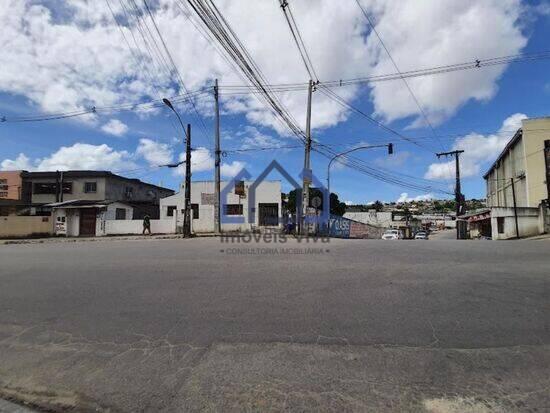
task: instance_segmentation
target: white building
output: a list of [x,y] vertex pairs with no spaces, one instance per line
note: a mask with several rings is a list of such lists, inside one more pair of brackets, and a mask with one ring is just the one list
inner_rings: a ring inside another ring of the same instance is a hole
[[[281,181],[263,181],[257,184],[253,194],[249,191],[254,181],[239,181],[236,186],[233,181],[223,181],[219,184],[221,188],[222,220],[222,231],[251,231],[267,227],[280,227],[282,222]],[[193,233],[211,233],[215,231],[214,215],[215,187],[214,181],[193,181],[191,185],[191,228]],[[185,192],[183,184],[181,191],[175,195],[160,199],[160,220],[176,216],[178,228],[183,227],[183,217],[185,201]],[[253,198],[254,205],[249,204]]]
[[117,220],[127,220],[131,221],[133,218],[133,206],[122,202],[106,201],[71,200],[62,202],[49,204],[47,206],[52,208],[54,221],[54,234],[73,237],[82,236],[88,236],[105,235],[105,225],[106,221]]

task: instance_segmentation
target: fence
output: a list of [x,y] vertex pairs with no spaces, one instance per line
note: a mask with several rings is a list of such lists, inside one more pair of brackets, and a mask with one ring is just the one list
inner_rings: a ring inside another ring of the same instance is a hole
[[53,234],[53,221],[52,217],[44,216],[8,216],[4,217],[0,217],[0,238],[15,238],[30,237],[49,236]]

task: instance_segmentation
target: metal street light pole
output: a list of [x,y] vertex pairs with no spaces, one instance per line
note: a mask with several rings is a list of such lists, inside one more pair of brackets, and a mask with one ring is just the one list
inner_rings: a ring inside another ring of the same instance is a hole
[[183,123],[180,116],[172,104],[168,99],[164,98],[163,103],[171,109],[176,116],[184,132],[186,151],[186,157],[185,164],[186,162],[185,185],[185,197],[184,214],[183,233],[184,237],[191,237],[191,221],[190,212],[191,190],[190,186],[191,182],[191,126],[188,124],[186,129]]
[[[378,145],[360,146],[337,154],[330,159],[327,169],[327,189],[329,197],[329,204],[330,202],[330,169],[334,161],[341,156],[360,150],[373,149],[371,148],[387,147],[389,155],[393,154],[393,143]],[[330,212],[330,204],[329,206],[329,214]]]

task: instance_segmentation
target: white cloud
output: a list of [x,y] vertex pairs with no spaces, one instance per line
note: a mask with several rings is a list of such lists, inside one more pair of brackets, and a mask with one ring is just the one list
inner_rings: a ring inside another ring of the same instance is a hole
[[403,192],[405,193],[401,193],[400,197],[397,199],[396,203],[407,203],[417,201],[415,202],[421,201],[425,201],[434,199],[434,197],[431,193],[419,195],[415,197],[409,197],[408,193]]
[[[191,171],[192,173],[208,171],[213,171],[215,165],[215,161],[213,155],[210,150],[204,147],[200,147],[192,151],[191,156],[192,161],[191,164]],[[232,177],[238,174],[246,165],[246,163],[241,161],[234,161],[230,163],[222,163],[220,172],[223,177]],[[182,164],[175,170],[174,174],[180,176],[185,176],[185,164]],[[185,153],[181,153],[179,157],[180,162],[185,160]]]
[[355,203],[353,201],[347,200],[343,202],[346,204],[344,205],[351,206],[349,205],[354,205]]
[[[133,29],[140,47],[129,51],[106,5],[102,2],[75,0],[69,2],[38,0],[7,0],[0,10],[0,43],[4,46],[0,55],[0,91],[26,96],[39,110],[54,112],[131,102],[150,97],[166,96],[182,91],[172,90],[167,72],[152,61],[136,32],[135,23],[122,30],[131,43]],[[522,6],[519,0],[442,0],[435,2],[412,0],[363,0],[364,5],[377,21],[377,28],[402,71],[481,58],[518,53],[528,41],[517,26]],[[365,18],[351,0],[345,7],[333,0],[316,0],[315,18],[311,18],[311,2],[292,2],[293,10],[312,61],[321,80],[343,79],[395,72],[375,36],[368,30]],[[308,77],[277,2],[225,1],[217,5],[271,83],[306,82]],[[160,0],[153,13],[188,89],[193,90],[204,86],[217,77],[222,85],[242,83],[225,61],[199,33],[178,6],[187,4],[170,0]],[[498,80],[506,66],[496,66],[489,68],[408,80],[432,120],[444,120],[470,99],[483,101],[495,96]],[[371,92],[377,114],[389,120],[418,115],[418,110],[401,81],[375,83]],[[224,111],[231,114],[244,113],[250,122],[271,127],[283,134],[288,133],[255,96],[226,96],[222,97]],[[332,126],[347,119],[349,112],[317,90],[314,94],[312,126],[317,129]],[[305,125],[306,91],[280,93],[279,98],[303,129]],[[354,86],[338,89],[343,98],[351,100],[362,90]],[[211,112],[210,104],[206,100],[197,102],[200,111]],[[117,2],[110,2],[122,21],[123,15]],[[132,54],[138,55],[144,67],[136,65]]]
[[[520,0],[464,0],[460,1],[450,0],[429,1],[407,0],[364,0],[363,3],[377,21],[376,28],[402,72],[412,70],[519,53],[528,41],[520,29],[519,22],[523,9]],[[498,89],[497,82],[507,66],[494,66],[489,68],[406,79],[433,124],[437,124],[453,115],[457,109],[470,100],[486,101],[492,98]],[[390,120],[419,115],[420,111],[402,81],[375,83],[371,93],[376,112],[385,119]],[[376,36],[370,33],[367,43],[370,52],[378,56],[378,60],[371,70],[373,75],[394,73],[395,69]],[[418,117],[413,126],[426,126]]]
[[24,153],[20,153],[15,160],[7,159],[3,160],[0,164],[0,170],[8,171],[11,170],[32,170],[33,167],[28,157]]
[[121,136],[125,134],[128,130],[128,126],[119,120],[117,119],[111,119],[111,120],[102,126],[101,129],[106,133],[116,136]]
[[147,161],[150,166],[155,166],[168,164],[172,162],[173,156],[173,151],[171,145],[164,143],[159,142],[146,138],[142,138],[139,142],[138,146],[136,150],[136,155],[142,157]]
[[23,169],[41,171],[70,170],[108,170],[115,171],[135,168],[136,164],[131,159],[131,154],[126,151],[117,151],[105,144],[98,145],[94,145],[82,143],[77,143],[71,146],[60,148],[49,156],[31,162],[24,154],[20,154],[15,160],[4,159],[0,164],[3,170],[8,169]]
[[222,163],[221,168],[221,175],[225,177],[233,177],[237,175],[246,165],[246,163],[239,161],[234,161],[230,164],[226,163]]
[[261,148],[281,146],[281,141],[269,135],[263,133],[257,128],[253,126],[246,126],[243,132],[236,134],[241,137],[241,141],[242,143],[241,148],[243,149],[256,148],[261,147]]
[[[497,157],[514,134],[521,126],[521,121],[527,118],[526,114],[516,113],[505,119],[498,133],[487,135],[483,135],[476,133],[472,133],[466,136],[456,139],[451,150],[462,150],[466,151],[460,157],[460,169],[461,177],[468,177],[480,175],[482,167]],[[455,159],[444,162],[431,164],[425,174],[425,178],[435,180],[450,179],[455,177]]]
[[[199,147],[196,149],[191,151],[191,173],[207,171],[213,169],[215,165],[215,161],[209,149],[203,147]],[[185,176],[185,164],[182,164],[175,170],[175,174],[181,176]],[[180,153],[179,158],[178,158],[180,162],[185,160],[185,153]]]

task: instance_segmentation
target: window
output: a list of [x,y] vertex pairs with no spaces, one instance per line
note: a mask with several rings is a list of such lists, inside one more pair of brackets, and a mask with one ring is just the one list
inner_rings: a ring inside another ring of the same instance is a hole
[[115,215],[115,219],[118,220],[125,220],[126,218],[126,209],[122,208],[116,208]]
[[229,204],[225,205],[225,215],[243,215],[243,205],[241,204]]
[[192,214],[192,219],[199,219],[199,205],[197,204],[191,204]]
[[0,179],[0,198],[9,196],[8,195],[8,186],[7,179]]
[[[34,183],[33,188],[33,194],[57,194],[57,188],[58,184],[54,182],[55,183]],[[72,194],[72,182],[63,182],[63,194]]]
[[127,186],[125,189],[125,197],[128,199],[132,199],[133,197],[133,187],[131,187]]
[[57,187],[56,183],[34,183],[33,188],[33,193],[36,194],[56,194],[56,187]]
[[97,182],[85,182],[84,187],[84,192],[87,193],[96,193],[97,191]]
[[176,211],[177,207],[178,206],[168,206],[167,209],[167,216],[171,217],[174,216],[174,211]]
[[503,234],[505,232],[504,229],[504,217],[497,217],[497,229],[499,234]]

